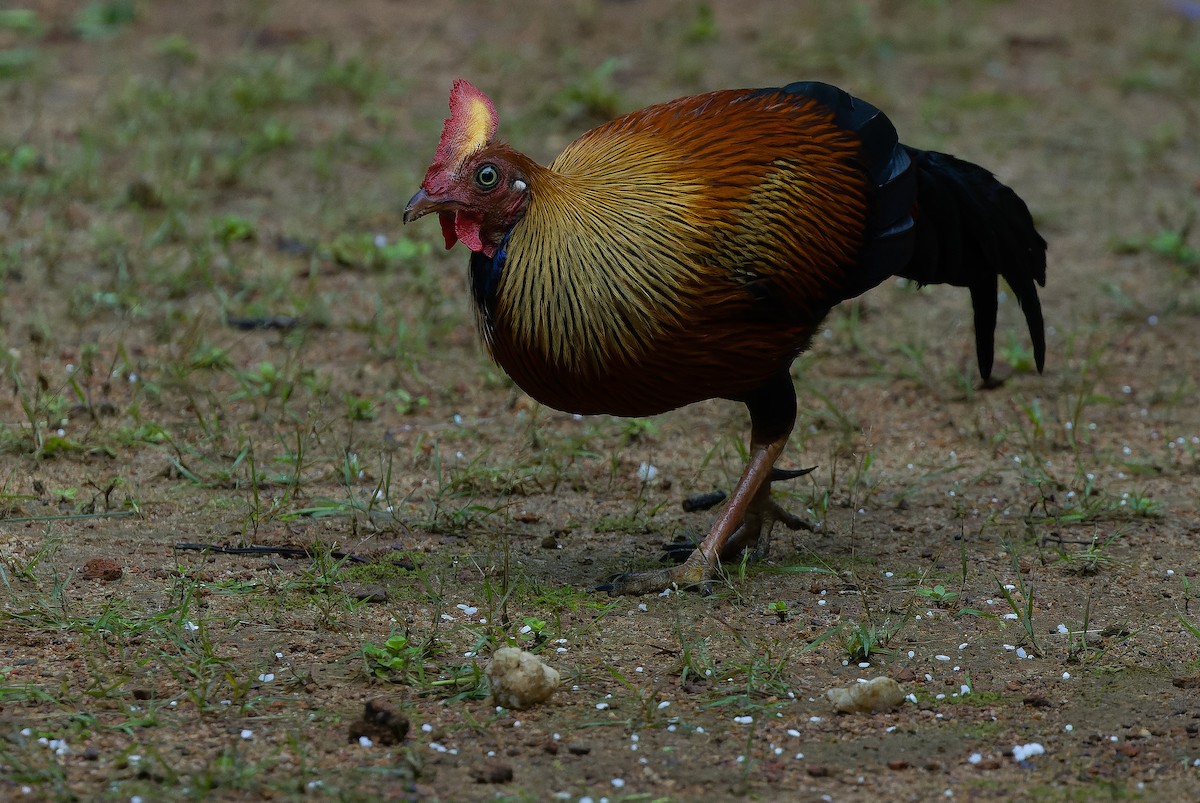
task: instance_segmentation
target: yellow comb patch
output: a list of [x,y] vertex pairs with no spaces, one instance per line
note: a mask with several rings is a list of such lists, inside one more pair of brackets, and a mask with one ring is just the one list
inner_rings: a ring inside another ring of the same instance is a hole
[[478,97],[472,97],[468,99],[463,117],[460,138],[456,144],[457,148],[464,156],[486,145],[494,129],[492,113],[489,102]]

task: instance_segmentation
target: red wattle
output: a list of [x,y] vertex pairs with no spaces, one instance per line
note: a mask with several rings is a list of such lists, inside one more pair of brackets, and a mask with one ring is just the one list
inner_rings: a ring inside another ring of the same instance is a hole
[[450,250],[458,240],[456,230],[455,213],[451,212],[439,212],[439,218],[441,227],[445,242],[446,249]]

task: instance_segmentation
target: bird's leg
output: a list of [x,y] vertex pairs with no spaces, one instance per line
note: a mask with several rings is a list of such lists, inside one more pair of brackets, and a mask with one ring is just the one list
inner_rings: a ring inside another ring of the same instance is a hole
[[785,511],[770,498],[771,481],[809,472],[776,472],[773,465],[785,447],[795,419],[796,409],[795,397],[789,374],[783,373],[745,400],[751,416],[751,446],[748,464],[725,505],[706,537],[683,563],[668,569],[620,575],[601,588],[615,594],[635,594],[657,592],[674,585],[682,587],[707,584],[716,574],[721,558],[730,558],[745,548],[753,548],[759,557],[765,554],[770,529],[776,520],[794,529],[806,525],[800,519]]
[[773,468],[769,477],[762,485],[746,510],[741,527],[736,531],[721,556],[724,561],[734,557],[746,549],[750,550],[751,558],[755,560],[766,559],[770,550],[770,535],[777,521],[792,530],[804,529],[811,531],[815,528],[810,522],[786,510],[771,498],[771,483],[805,475],[815,470],[816,466],[805,469],[789,470]]

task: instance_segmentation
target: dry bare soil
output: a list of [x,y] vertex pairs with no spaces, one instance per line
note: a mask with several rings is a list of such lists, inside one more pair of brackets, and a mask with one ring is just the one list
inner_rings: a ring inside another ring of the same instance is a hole
[[[1200,605],[1196,601],[1200,476],[1200,246],[1192,230],[1200,204],[1200,33],[1195,2],[530,2],[46,2],[0,11],[0,700],[0,798],[13,799],[291,798],[469,800],[1200,799]],[[1026,197],[1050,246],[1047,372],[1037,376],[1015,304],[1001,304],[999,388],[978,387],[966,297],[958,289],[883,287],[833,313],[818,344],[794,366],[802,416],[784,462],[820,468],[776,495],[820,524],[815,532],[777,532],[768,562],[728,566],[715,592],[614,599],[590,589],[614,572],[656,565],[665,542],[704,533],[712,512],[682,512],[684,498],[730,487],[741,469],[745,410],[716,400],[648,420],[573,417],[532,404],[490,363],[476,341],[461,249],[445,254],[434,223],[401,230],[400,212],[433,153],[451,79],[463,76],[496,99],[504,137],[541,160],[610,115],[701,90],[822,78],[887,109],[906,142],[979,160]],[[496,709],[481,673],[490,652],[507,643],[533,650],[563,674],[557,695],[527,712]],[[883,674],[899,680],[910,699],[891,712],[834,715],[824,691]],[[391,724],[360,723],[366,700],[392,712]],[[189,549],[188,544],[274,549],[249,554]]]

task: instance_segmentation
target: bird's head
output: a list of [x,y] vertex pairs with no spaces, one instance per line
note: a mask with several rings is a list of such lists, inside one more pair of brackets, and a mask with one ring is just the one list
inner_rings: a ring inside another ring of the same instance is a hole
[[460,79],[454,82],[450,95],[451,115],[446,120],[436,153],[419,189],[406,206],[403,222],[408,223],[432,212],[438,212],[447,249],[460,240],[473,251],[494,256],[504,235],[523,215],[530,199],[528,171],[521,163],[529,161],[505,145],[492,142],[498,119],[494,105],[489,98],[467,81]]

